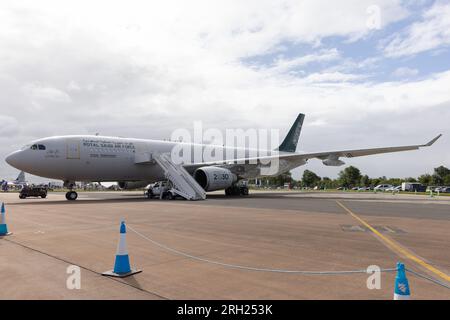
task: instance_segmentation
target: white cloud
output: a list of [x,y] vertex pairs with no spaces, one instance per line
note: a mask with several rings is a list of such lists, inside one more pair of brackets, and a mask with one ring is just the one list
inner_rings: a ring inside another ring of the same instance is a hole
[[[383,26],[406,17],[406,11],[400,6],[400,0],[350,0],[333,3],[325,0],[287,1],[255,0],[241,1],[237,0],[221,1],[198,0],[188,1],[176,1],[170,0],[156,3],[136,0],[127,2],[119,1],[43,1],[38,2],[32,1],[3,1],[2,6],[7,9],[3,14],[0,35],[24,36],[31,35],[27,40],[36,47],[47,44],[57,38],[62,42],[85,35],[93,36],[103,44],[113,46],[117,49],[123,48],[143,50],[150,49],[154,52],[164,53],[172,57],[181,53],[174,52],[173,48],[181,48],[183,55],[194,56],[208,52],[227,59],[234,59],[274,50],[284,41],[315,43],[324,37],[339,36],[357,39],[373,32],[366,24],[369,17],[366,11],[369,6],[376,5],[381,9]],[[35,29],[37,22],[40,28]]]
[[402,78],[407,79],[415,76],[418,75],[419,71],[417,69],[405,67],[400,67],[393,71],[392,76],[399,78]]
[[328,62],[336,60],[340,58],[340,55],[337,49],[333,48],[334,49],[326,49],[322,50],[317,53],[301,56],[289,59],[286,59],[282,57],[278,58],[274,63],[274,65],[267,68],[262,68],[268,73],[285,73],[290,70],[305,66],[312,63]]
[[314,73],[309,75],[304,79],[308,82],[316,83],[321,82],[349,82],[357,80],[364,78],[364,75],[350,74],[338,72],[322,72],[320,73]]
[[[174,129],[181,127],[190,128],[193,120],[203,120],[205,126],[223,129],[231,127],[269,127],[286,129],[298,112],[305,112],[307,116],[301,143],[309,150],[328,149],[402,143],[406,141],[404,131],[416,137],[435,133],[437,123],[422,123],[420,133],[416,123],[406,124],[401,129],[392,124],[414,112],[420,114],[450,100],[448,89],[450,74],[444,71],[422,81],[378,83],[364,82],[364,69],[372,64],[374,60],[366,60],[362,65],[342,62],[341,69],[329,69],[300,77],[292,77],[288,72],[314,62],[334,62],[341,65],[342,58],[336,49],[322,49],[319,41],[325,37],[338,36],[353,40],[371,34],[366,25],[366,8],[373,3],[381,7],[383,26],[404,17],[405,13],[398,1],[257,1],[209,1],[201,1],[127,2],[103,1],[88,2],[78,1],[1,1],[0,9],[0,110],[5,122],[14,120],[9,127],[14,134],[4,143],[0,144],[0,158],[30,140],[51,135],[95,133],[146,138],[168,138]],[[278,60],[279,72],[269,72],[263,68],[253,68],[241,62],[244,58],[282,51],[285,42],[318,45],[314,54]],[[0,176],[13,175],[9,166],[0,163]],[[380,120],[383,126],[375,135],[369,131],[379,127]],[[422,170],[425,164],[416,161],[416,170]],[[352,74],[356,68],[362,74]]]
[[450,44],[450,4],[446,1],[437,1],[434,5],[423,14],[422,21],[414,23],[406,28],[403,32],[395,35],[384,47],[384,52],[386,56],[393,57],[410,56],[422,52],[447,46]]
[[70,96],[65,92],[52,87],[48,87],[36,85],[25,85],[24,91],[30,95],[33,101],[52,101],[62,103],[66,103],[71,101]]
[[0,115],[0,137],[3,138],[7,138],[9,139],[17,134],[20,129],[19,124],[18,126],[18,121],[14,118],[13,117]]

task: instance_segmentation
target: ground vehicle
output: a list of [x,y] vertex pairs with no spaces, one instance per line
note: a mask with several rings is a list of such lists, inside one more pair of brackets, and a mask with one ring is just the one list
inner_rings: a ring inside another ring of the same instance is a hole
[[225,189],[225,194],[228,196],[232,196],[232,195],[236,196],[241,195],[246,196],[249,194],[249,190],[246,184],[237,184]]
[[450,187],[442,186],[436,188],[435,187],[434,192],[438,192],[443,193],[449,192],[450,188]]
[[402,187],[400,186],[392,186],[388,188],[383,191],[392,192],[398,192],[402,190]]
[[415,191],[420,192],[424,192],[426,189],[427,188],[420,183],[414,182],[403,182],[402,185],[402,191],[409,191],[413,192]]
[[46,198],[47,194],[47,189],[43,187],[30,187],[26,186],[24,187],[23,187],[19,195],[20,200],[21,199],[24,199],[28,197],[37,197]]
[[148,186],[144,193],[144,195],[148,197],[147,198],[151,199],[156,197],[162,199],[173,199],[178,196],[176,190],[172,188],[172,186],[169,181],[160,181],[155,183]]
[[374,191],[385,191],[390,188],[394,186],[387,184],[381,184],[377,186],[374,189]]

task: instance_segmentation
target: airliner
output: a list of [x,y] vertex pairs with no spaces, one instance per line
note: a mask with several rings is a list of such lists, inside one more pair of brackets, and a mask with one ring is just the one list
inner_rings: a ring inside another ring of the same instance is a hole
[[[93,181],[98,182],[117,181],[122,189],[133,189],[142,188],[153,182],[165,180],[166,176],[162,167],[152,160],[152,155],[171,153],[176,146],[183,145],[190,148],[200,147],[204,149],[211,146],[206,144],[197,145],[187,142],[166,141],[91,135],[69,135],[48,137],[33,141],[19,150],[11,153],[6,158],[6,162],[17,169],[39,176],[64,181],[64,186],[69,189],[66,195],[67,200],[76,200],[78,195],[73,189],[76,181]],[[233,148],[231,153],[226,152],[232,147],[218,146],[219,150],[234,156],[217,161],[194,161],[194,156],[190,161],[180,164],[195,180],[206,191],[225,190],[226,195],[236,195],[238,181],[257,178],[268,176],[264,171],[267,161],[272,159],[278,161],[277,169],[269,175],[275,176],[287,172],[292,169],[306,164],[309,159],[319,159],[327,166],[341,166],[345,164],[340,158],[350,158],[378,154],[414,150],[424,147],[429,147],[439,139],[439,135],[426,144],[379,148],[303,153],[296,152],[297,146],[305,115],[299,114],[285,138],[273,154],[253,156],[250,148],[244,148],[244,157],[237,156],[237,148]]]
[[11,187],[14,188],[22,189],[23,187],[27,185],[27,181],[25,179],[25,173],[22,171],[21,171],[18,176],[15,180],[11,181],[2,180],[0,183],[2,190],[7,191],[7,189]]

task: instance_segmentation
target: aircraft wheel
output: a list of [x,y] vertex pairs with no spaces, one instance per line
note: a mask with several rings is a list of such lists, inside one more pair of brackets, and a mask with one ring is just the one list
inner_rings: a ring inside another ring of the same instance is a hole
[[72,201],[76,200],[78,196],[77,192],[73,191],[70,191],[66,193],[66,199]]
[[241,194],[244,196],[248,196],[249,194],[249,189],[247,187],[243,187],[241,191]]

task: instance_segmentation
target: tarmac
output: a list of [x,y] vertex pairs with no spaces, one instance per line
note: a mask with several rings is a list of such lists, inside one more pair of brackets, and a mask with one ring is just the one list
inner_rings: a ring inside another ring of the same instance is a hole
[[[368,273],[334,274],[305,274],[286,271],[346,271],[365,270],[372,265],[388,269],[394,268],[400,260],[410,269],[449,285],[450,265],[450,197],[342,192],[263,192],[251,191],[251,196],[229,198],[217,192],[209,194],[206,201],[162,200],[146,200],[140,192],[80,192],[78,201],[66,201],[63,193],[49,193],[47,199],[32,199],[20,200],[17,193],[0,193],[0,201],[5,202],[8,228],[14,234],[0,238],[0,272],[2,279],[1,299],[389,299],[393,298],[395,272],[381,272],[381,289],[367,289]],[[112,269],[119,235],[119,225],[122,218],[128,225],[127,241],[131,264],[144,272],[123,279],[104,277],[101,273]],[[412,299],[450,299],[450,289],[408,273]],[[67,282],[70,276],[66,269],[72,265],[79,266],[81,271],[81,289],[68,289]]]

